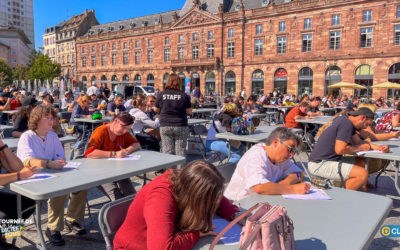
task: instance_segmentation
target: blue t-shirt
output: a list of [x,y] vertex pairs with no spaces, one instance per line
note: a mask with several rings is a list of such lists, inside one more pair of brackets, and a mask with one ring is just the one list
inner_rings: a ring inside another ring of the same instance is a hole
[[116,106],[115,102],[112,102],[108,104],[107,108],[107,112],[111,111],[112,112],[116,112],[114,111],[118,108],[120,112],[122,111],[126,111],[126,107],[125,109],[124,105],[122,105]]

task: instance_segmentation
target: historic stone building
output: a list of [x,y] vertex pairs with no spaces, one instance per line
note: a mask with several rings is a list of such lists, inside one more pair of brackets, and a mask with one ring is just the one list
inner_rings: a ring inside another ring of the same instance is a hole
[[[187,0],[183,9],[94,26],[84,35],[77,38],[77,80],[80,84],[107,82],[134,82],[162,88],[171,72],[175,72],[187,79],[191,79],[191,86],[199,86],[202,92],[207,94],[210,88],[220,94],[238,93],[244,86],[248,93],[269,93],[276,87],[287,93],[299,95],[306,93],[314,95],[322,95],[331,91],[327,86],[340,81],[357,83],[369,86],[387,81],[400,82],[400,0],[394,0],[232,0]],[[385,94],[385,90],[369,89],[359,92],[364,96],[377,96]]]
[[45,29],[45,33],[42,35],[43,39],[43,50],[44,54],[49,56],[50,59],[54,62],[58,62],[57,53],[56,39],[57,33],[64,25],[67,22],[63,21],[62,22],[55,26],[49,27]]
[[99,24],[98,20],[96,19],[94,10],[88,11],[86,8],[85,12],[79,15],[73,16],[63,24],[61,28],[56,31],[56,55],[53,55],[57,58],[57,62],[61,64],[61,77],[67,80],[76,78],[76,48],[75,44],[76,42],[76,38],[83,35],[93,26]]

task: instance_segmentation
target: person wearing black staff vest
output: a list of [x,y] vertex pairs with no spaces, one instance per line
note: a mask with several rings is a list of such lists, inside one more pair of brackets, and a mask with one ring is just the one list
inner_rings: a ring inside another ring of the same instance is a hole
[[182,90],[182,81],[177,74],[173,73],[169,77],[165,90],[158,95],[156,101],[154,109],[155,111],[160,113],[160,132],[162,144],[162,152],[165,153],[171,154],[175,153],[176,155],[185,156],[185,151],[187,143],[187,139],[189,132],[187,115],[192,113],[191,105],[189,97]]

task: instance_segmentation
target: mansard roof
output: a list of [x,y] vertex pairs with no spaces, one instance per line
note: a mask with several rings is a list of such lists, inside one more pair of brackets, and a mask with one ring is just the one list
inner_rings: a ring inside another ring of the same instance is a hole
[[113,32],[114,31],[130,29],[135,28],[147,26],[153,26],[158,25],[160,20],[160,15],[163,23],[169,23],[173,21],[173,15],[179,11],[179,10],[170,11],[139,17],[124,20],[97,25],[91,27],[91,29],[84,35],[93,35],[101,33]]

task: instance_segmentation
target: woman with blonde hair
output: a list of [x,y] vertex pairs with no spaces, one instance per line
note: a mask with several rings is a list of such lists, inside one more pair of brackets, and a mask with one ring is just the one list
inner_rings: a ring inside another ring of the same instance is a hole
[[90,118],[89,106],[92,104],[92,99],[87,95],[83,95],[78,102],[78,105],[75,106],[71,115],[70,122],[70,124],[76,126],[80,135],[81,133],[82,135],[83,131],[84,125],[80,124],[76,122],[75,121],[76,118]]
[[166,85],[166,89],[158,95],[155,105],[154,110],[160,113],[160,132],[162,143],[162,153],[174,154],[182,156],[185,156],[185,152],[189,131],[187,115],[192,113],[191,103],[189,98],[182,90],[183,83],[181,79],[177,74],[173,73],[169,77]]
[[228,220],[232,220],[239,209],[223,196],[225,180],[218,171],[211,163],[201,160],[189,162],[184,168],[169,170],[146,185],[139,191],[129,208],[124,222],[116,234],[114,240],[114,249],[191,249],[201,237],[216,234],[213,230],[212,218],[216,213]]
[[132,129],[135,136],[139,141],[141,146],[145,146],[149,150],[156,151],[160,151],[159,141],[156,138],[145,132],[146,128],[156,129],[160,127],[159,119],[153,120],[155,121],[151,120],[149,116],[145,113],[146,109],[146,103],[141,99],[133,99],[132,102],[132,108],[128,113],[135,118],[135,120]]

